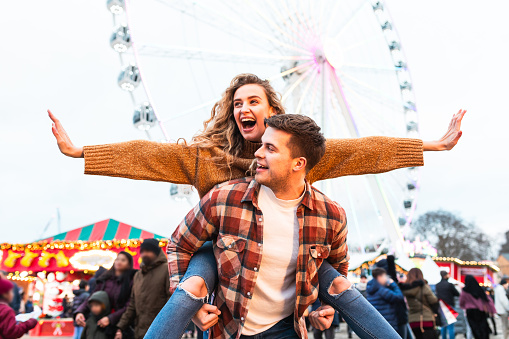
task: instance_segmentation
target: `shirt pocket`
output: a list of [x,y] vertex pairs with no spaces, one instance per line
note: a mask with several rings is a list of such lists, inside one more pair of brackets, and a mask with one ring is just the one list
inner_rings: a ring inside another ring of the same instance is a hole
[[309,245],[309,256],[307,272],[310,281],[312,281],[317,275],[319,269],[324,260],[329,256],[330,250],[330,246],[326,245],[320,245],[317,244],[313,245]]
[[221,276],[230,279],[237,279],[241,271],[243,254],[246,244],[246,240],[237,236],[221,234],[219,234],[216,245],[219,250],[218,271]]

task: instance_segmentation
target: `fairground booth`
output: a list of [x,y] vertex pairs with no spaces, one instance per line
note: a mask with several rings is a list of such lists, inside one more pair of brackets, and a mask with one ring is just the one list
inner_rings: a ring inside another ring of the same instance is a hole
[[498,276],[500,269],[490,261],[463,261],[457,258],[447,257],[435,257],[434,260],[441,270],[448,272],[452,278],[463,283],[464,283],[466,275],[471,275],[483,286],[490,287],[498,282]]
[[140,259],[139,254],[139,249],[142,239],[153,238],[160,239],[160,247],[166,246],[166,240],[161,236],[112,219],[108,219],[47,238],[36,242],[24,244],[13,244],[5,243],[0,245],[0,268],[8,273],[8,278],[24,290],[24,300],[32,296],[34,304],[40,306],[43,312],[38,325],[30,334],[36,336],[71,336],[73,332],[73,324],[69,314],[64,314],[64,304],[66,300],[70,302],[74,298],[73,290],[77,289],[80,279],[89,280],[100,267],[110,268],[119,251],[125,251],[133,255],[135,268],[139,268]]

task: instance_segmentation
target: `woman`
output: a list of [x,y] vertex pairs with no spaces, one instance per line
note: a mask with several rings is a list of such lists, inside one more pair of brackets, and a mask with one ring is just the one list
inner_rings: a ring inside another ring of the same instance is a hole
[[[285,112],[278,95],[268,82],[250,74],[241,74],[233,79],[231,85],[212,109],[211,118],[204,123],[204,131],[194,137],[190,144],[162,143],[143,141],[134,141],[108,145],[81,147],[74,146],[59,121],[50,113],[50,118],[54,121],[52,130],[62,153],[69,157],[85,157],[85,173],[157,181],[166,181],[178,184],[189,184],[195,187],[201,197],[216,184],[233,179],[246,176],[265,130],[264,119],[276,114],[284,114]],[[326,153],[322,160],[308,175],[307,179],[311,182],[348,175],[384,172],[403,167],[419,166],[423,165],[422,152],[434,150],[448,150],[453,148],[461,136],[460,126],[465,111],[461,111],[453,117],[446,136],[438,141],[426,142],[416,139],[377,137],[353,139],[328,139]],[[205,288],[209,295],[214,288],[217,272],[211,246],[205,245],[199,253],[194,255],[188,270],[202,278],[199,289]],[[189,314],[195,314],[199,307],[199,303],[194,303],[189,309]],[[178,312],[182,317],[182,308]]]
[[[108,295],[111,307],[115,311],[99,320],[98,325],[109,329],[106,332],[109,338],[115,338],[116,326],[128,305],[132,287],[132,281],[133,277],[136,272],[133,268],[133,257],[128,253],[121,250],[117,256],[112,267],[107,271],[97,278],[97,284],[95,290],[90,292],[101,291],[105,291]],[[86,316],[90,313],[88,302],[84,302],[77,310],[75,314],[76,323],[80,326],[85,326]],[[123,333],[123,338],[133,338],[133,333],[129,330]]]
[[24,322],[17,322],[15,318],[15,312],[9,305],[14,298],[14,291],[15,285],[10,281],[0,276],[0,339],[14,339],[23,337],[26,333],[37,325],[37,319],[32,318]]
[[472,275],[467,275],[465,278],[465,286],[462,291],[459,298],[460,308],[466,310],[467,319],[475,339],[489,339],[490,330],[487,319],[492,315],[496,313],[496,310],[492,299],[487,295],[483,289]]
[[438,299],[424,280],[422,271],[416,267],[408,271],[406,283],[400,284],[400,287],[405,297],[406,297],[409,309],[409,323],[416,339],[439,338],[436,329],[435,314],[433,310],[433,306],[438,303]]

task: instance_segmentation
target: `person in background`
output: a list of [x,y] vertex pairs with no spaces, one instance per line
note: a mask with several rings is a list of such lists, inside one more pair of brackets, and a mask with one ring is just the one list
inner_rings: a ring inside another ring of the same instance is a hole
[[111,334],[115,331],[114,330],[111,325],[105,327],[99,325],[101,319],[108,316],[111,312],[109,297],[107,293],[103,291],[98,291],[93,293],[90,297],[87,302],[90,310],[90,314],[86,321],[81,337],[81,339],[106,339],[111,338]]
[[360,278],[360,281],[353,286],[360,292],[362,296],[367,297],[367,285],[368,281],[367,276],[363,274]]
[[509,286],[509,283],[506,279],[502,279],[498,285],[494,288],[494,292],[495,306],[497,313],[501,319],[503,338],[508,339],[509,337],[508,331],[509,323],[508,319],[509,315],[509,299],[507,296],[507,290]]
[[[495,319],[495,315],[494,313],[490,313],[489,318],[490,316],[491,323],[493,327],[493,331],[491,331],[492,334],[496,336],[498,335],[497,333],[497,329]],[[492,288],[490,287],[485,287],[485,293],[491,297],[491,298],[495,303],[494,296],[494,292]]]
[[[448,281],[450,277],[448,272],[444,271],[440,271],[442,280],[436,285],[436,296],[453,309],[455,305],[455,297],[459,297],[460,294],[454,285]],[[442,339],[447,339],[447,333],[450,339],[455,339],[455,327],[454,323],[449,325],[441,328]]]
[[88,291],[90,292],[88,293],[93,293],[95,290],[97,282],[97,279],[104,273],[108,271],[107,269],[101,266],[100,266],[92,278],[88,281],[89,287]]
[[435,330],[436,324],[435,315],[432,309],[432,305],[438,303],[438,299],[434,294],[429,286],[425,281],[421,270],[417,268],[413,268],[408,272],[406,283],[401,283],[400,286],[404,296],[406,297],[409,309],[409,323],[416,339],[435,338]]
[[[129,303],[134,275],[137,271],[133,269],[133,259],[131,255],[124,251],[120,251],[117,256],[112,267],[98,277],[95,292],[100,291],[106,292],[109,298],[110,307],[114,311],[98,321],[98,326],[105,328],[109,326],[115,327],[118,323],[122,315],[126,310]],[[77,324],[80,326],[85,326],[85,319],[90,313],[88,302],[82,304],[76,311],[74,315]],[[124,339],[133,337],[134,335],[131,329],[127,329],[123,335]],[[110,337],[114,339],[115,333],[114,330]]]
[[467,314],[467,319],[475,339],[488,339],[490,332],[489,326],[487,320],[490,314],[497,313],[492,299],[487,295],[483,289],[472,275],[467,275],[465,278],[465,285],[460,296],[460,307],[466,310]]
[[165,253],[161,250],[158,239],[145,239],[140,247],[140,255],[142,262],[140,265],[140,269],[134,276],[130,301],[128,306],[117,325],[119,329],[115,337],[119,339],[122,338],[122,331],[125,331],[131,324],[134,325],[135,335],[135,339],[142,339],[146,333],[151,324],[170,297],[170,284],[167,259]]
[[398,321],[396,313],[396,304],[404,300],[403,295],[395,282],[387,275],[386,270],[380,267],[376,267],[372,272],[373,279],[367,283],[367,299],[397,332],[398,326]]
[[[71,314],[75,314],[78,309],[82,304],[86,302],[90,295],[88,291],[89,289],[89,283],[85,280],[81,280],[79,284],[79,289],[74,291],[73,292],[75,296],[72,303]],[[74,319],[74,332],[73,339],[80,339],[84,327],[78,325]]]
[[[14,282],[13,285],[13,298],[9,305],[14,311],[16,315],[19,314],[20,310],[21,302],[21,298],[19,288]],[[8,273],[4,271],[0,271],[0,278],[7,279],[7,277]]]
[[37,325],[37,320],[32,318],[25,322],[16,322],[14,310],[10,306],[10,304],[14,298],[14,293],[15,285],[7,279],[0,277],[0,338],[5,339],[14,339],[22,337],[26,333]]
[[34,311],[33,302],[33,298],[32,296],[28,296],[25,305],[25,313],[30,313]]

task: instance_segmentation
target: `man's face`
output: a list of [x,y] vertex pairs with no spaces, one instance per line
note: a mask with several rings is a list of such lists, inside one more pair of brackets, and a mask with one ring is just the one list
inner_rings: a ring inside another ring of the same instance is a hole
[[156,257],[155,253],[154,252],[145,250],[141,252],[140,255],[142,261],[145,265],[149,265],[155,261]]
[[387,274],[383,274],[377,277],[377,281],[382,285],[384,286],[387,285]]
[[254,153],[257,161],[257,165],[255,178],[257,182],[270,188],[274,191],[279,188],[286,187],[291,178],[299,168],[301,162],[305,162],[305,158],[293,158],[289,146],[291,135],[283,131],[268,127],[262,137],[262,146]]
[[361,277],[360,280],[361,283],[366,283],[367,282],[367,278],[365,277]]

